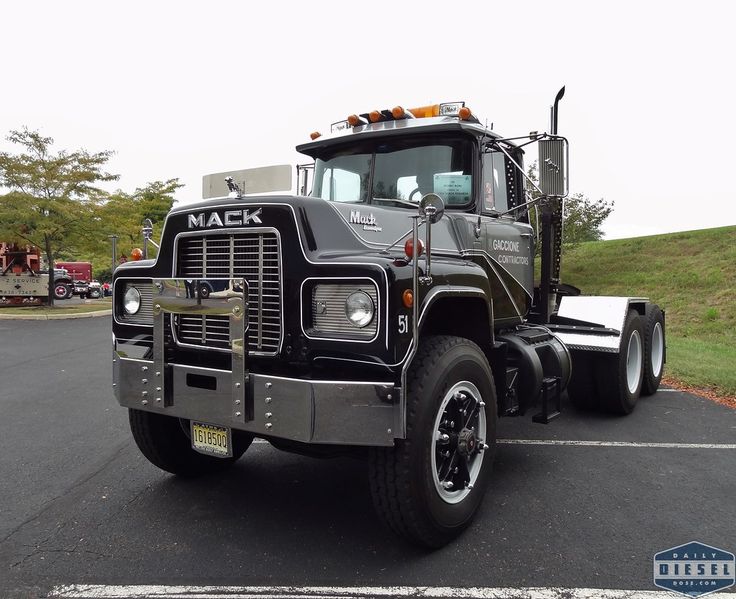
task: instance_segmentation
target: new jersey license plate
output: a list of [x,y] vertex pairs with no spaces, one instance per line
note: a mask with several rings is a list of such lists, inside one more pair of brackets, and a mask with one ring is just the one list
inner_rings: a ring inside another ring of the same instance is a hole
[[232,457],[232,438],[231,429],[209,424],[191,421],[191,439],[193,449],[201,453],[218,457]]

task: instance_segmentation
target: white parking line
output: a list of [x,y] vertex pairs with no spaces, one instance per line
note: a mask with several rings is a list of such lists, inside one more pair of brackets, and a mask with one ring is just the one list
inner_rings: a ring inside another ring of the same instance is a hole
[[736,444],[721,444],[687,443],[646,442],[593,441],[561,440],[506,439],[498,439],[497,443],[501,444],[518,445],[547,445],[570,446],[599,447],[623,447],[646,448],[689,449],[736,449]]
[[[668,591],[546,587],[525,587],[515,588],[471,587],[467,588],[445,587],[413,587],[405,586],[389,587],[270,587],[127,585],[69,585],[54,587],[49,597],[61,599],[214,599],[312,599],[360,599],[400,597],[427,599],[449,598],[454,599],[564,599],[661,599],[674,596]],[[718,593],[718,599],[736,599],[736,593]]]
[[[605,447],[659,448],[676,449],[736,449],[736,444],[679,443],[655,442],[631,442],[609,441],[564,440],[523,439],[497,439],[497,444],[518,445],[557,446]],[[268,443],[265,439],[256,438],[253,443]]]

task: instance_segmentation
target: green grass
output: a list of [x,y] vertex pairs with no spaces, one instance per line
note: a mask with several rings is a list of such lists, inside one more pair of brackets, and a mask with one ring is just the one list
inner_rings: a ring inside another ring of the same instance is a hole
[[667,375],[690,385],[712,389],[736,396],[736,226],[728,227],[618,240],[585,243],[564,253],[562,265],[563,281],[581,288],[584,294],[646,296],[666,310],[667,338]]
[[84,313],[111,309],[111,302],[107,301],[100,301],[89,304],[65,306],[62,300],[52,308],[45,306],[36,306],[0,307],[0,314],[46,315],[58,315]]

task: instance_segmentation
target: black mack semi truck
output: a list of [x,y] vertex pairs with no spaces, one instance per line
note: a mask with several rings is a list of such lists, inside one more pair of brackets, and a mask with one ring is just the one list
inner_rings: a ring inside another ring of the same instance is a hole
[[[291,188],[290,168],[286,167],[288,183],[277,182],[284,170],[254,169],[205,177],[204,201],[175,208],[166,218],[156,259],[125,263],[116,270],[113,287],[113,386],[118,403],[129,409],[131,432],[144,456],[161,469],[185,477],[230,467],[258,437],[281,449],[319,457],[354,452],[368,457],[371,492],[378,515],[397,533],[429,548],[445,545],[469,524],[480,504],[491,475],[498,417],[528,415],[542,424],[557,416],[565,392],[576,407],[629,414],[640,396],[657,391],[665,360],[665,324],[663,311],[643,297],[590,297],[560,280],[562,208],[568,185],[568,142],[557,133],[557,111],[564,87],[554,101],[549,132],[506,138],[485,126],[463,102],[354,114],[296,149],[312,161],[297,168],[297,196],[261,192]],[[535,143],[539,151],[539,184],[525,175],[524,152]],[[541,272],[535,284],[535,248],[541,249]]]

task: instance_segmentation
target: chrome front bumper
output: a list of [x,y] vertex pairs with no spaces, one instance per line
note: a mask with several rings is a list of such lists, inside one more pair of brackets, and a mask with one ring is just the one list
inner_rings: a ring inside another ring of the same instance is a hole
[[[221,297],[198,298],[192,291],[198,286],[182,279],[153,280],[153,359],[145,359],[137,342],[113,339],[113,377],[115,396],[121,406],[243,430],[265,438],[274,437],[309,443],[376,446],[389,446],[401,435],[400,394],[392,382],[321,381],[265,375],[249,371],[245,352],[247,329],[247,286],[243,280],[234,280]],[[232,370],[213,369],[168,362],[166,353],[165,320],[167,314],[209,314],[230,316],[230,341],[232,349]]]

